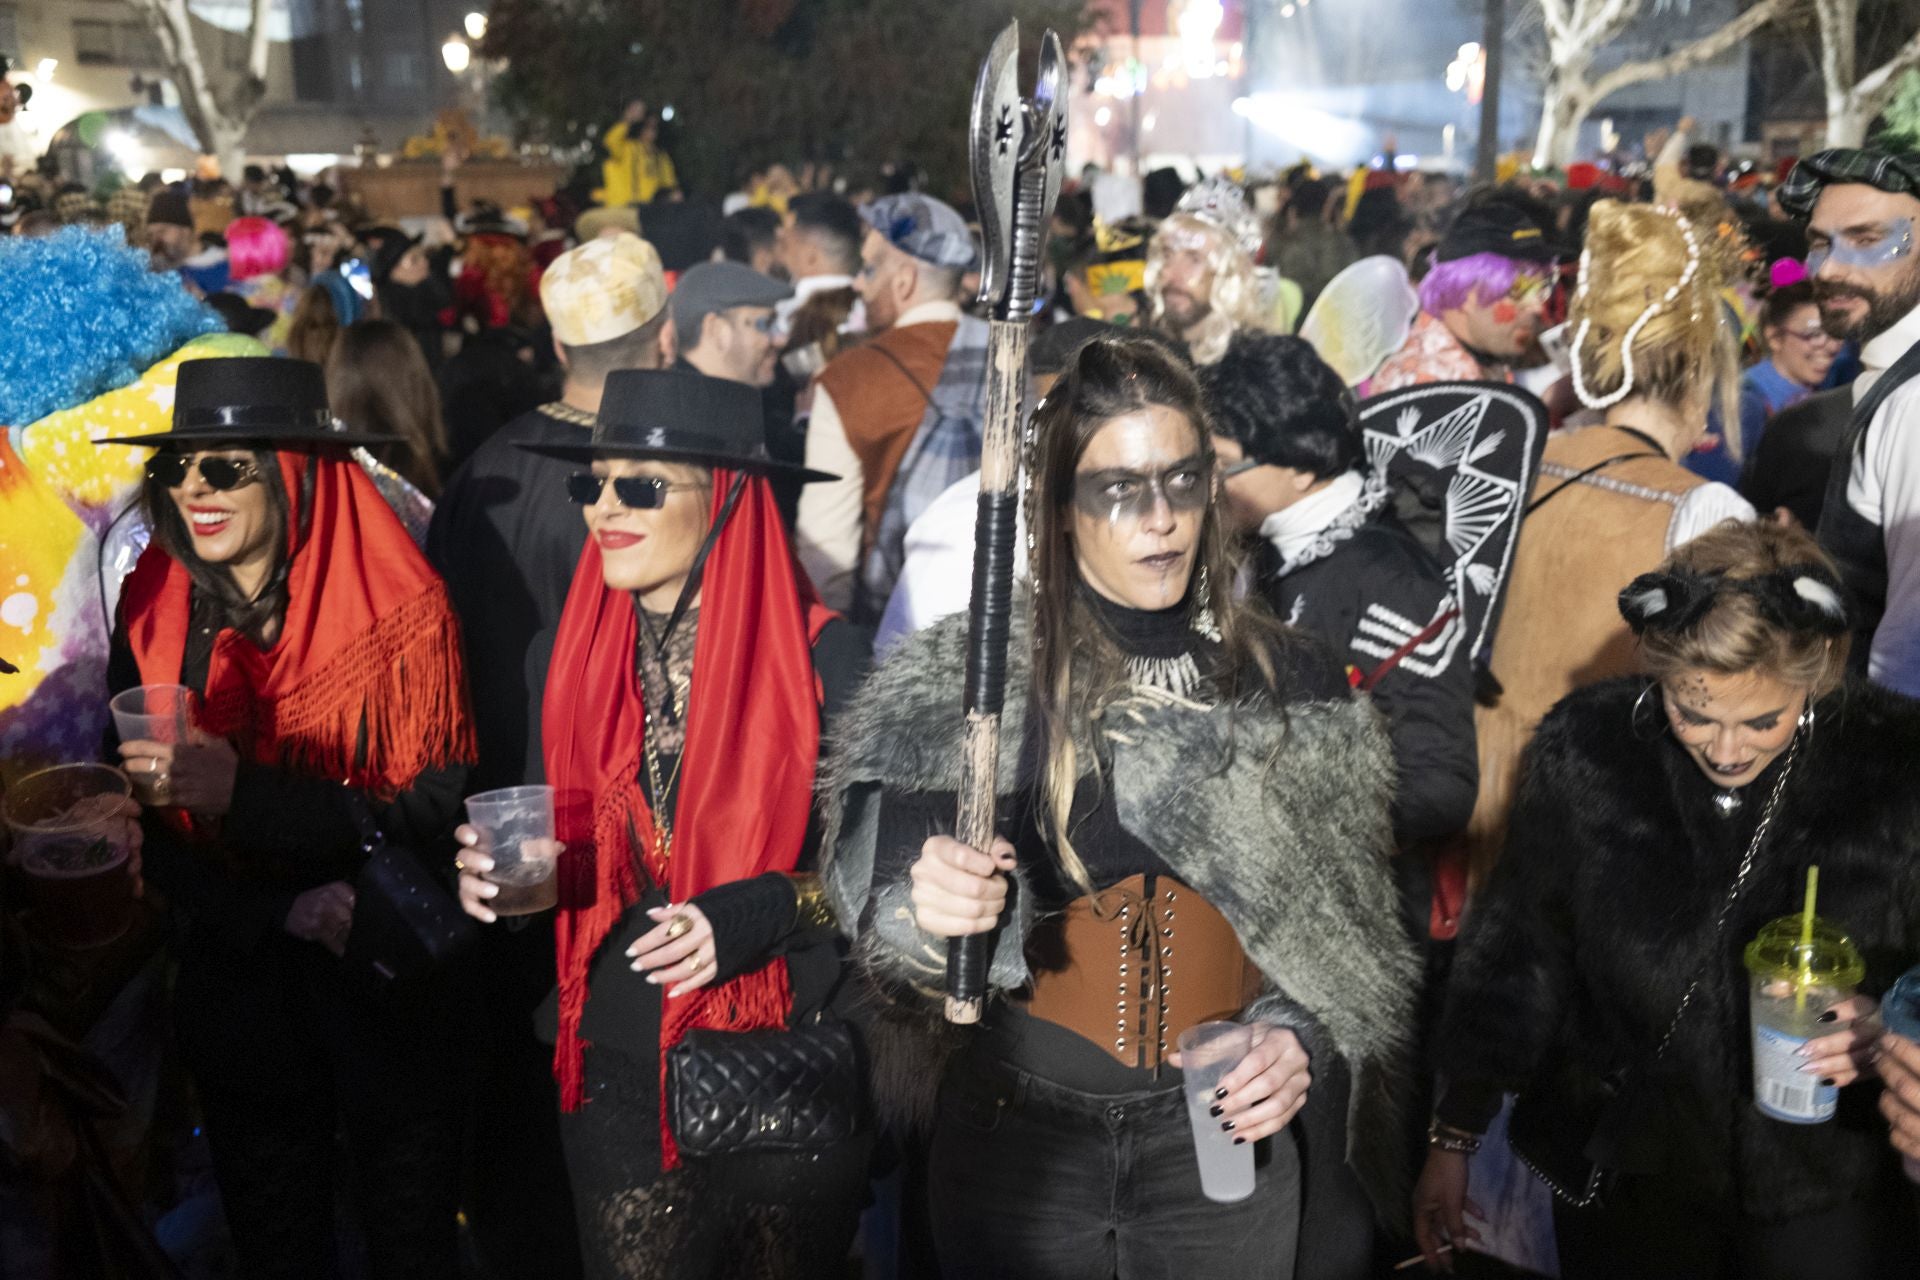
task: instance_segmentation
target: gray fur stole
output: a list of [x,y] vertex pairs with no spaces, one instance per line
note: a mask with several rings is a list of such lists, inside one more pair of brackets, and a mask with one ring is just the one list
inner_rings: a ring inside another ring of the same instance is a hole
[[[1099,720],[1120,820],[1224,915],[1266,980],[1266,992],[1242,1016],[1323,1033],[1352,1076],[1349,1139],[1351,1161],[1384,1217],[1402,1212],[1398,1123],[1422,964],[1403,928],[1389,866],[1393,769],[1390,746],[1379,716],[1365,699],[1274,706],[1264,701],[1206,708],[1142,691],[1109,707]],[[876,849],[881,794],[957,791],[962,736],[960,704],[967,618],[959,614],[912,637],[878,669],[838,720],[820,766],[823,883],[862,964],[883,985],[936,995],[943,981],[947,944],[920,932],[913,919],[906,870],[919,851]],[[1023,617],[1012,636],[998,785],[1004,798],[1033,783],[1018,775],[1032,647]],[[1018,892],[1013,917],[999,934],[990,978],[996,990],[1015,990],[1030,979],[1023,949],[1035,921],[1031,893]]]

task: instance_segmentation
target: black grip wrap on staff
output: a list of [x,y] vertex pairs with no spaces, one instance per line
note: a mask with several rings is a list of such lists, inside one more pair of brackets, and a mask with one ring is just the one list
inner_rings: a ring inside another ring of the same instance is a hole
[[972,593],[963,704],[964,711],[999,714],[1004,704],[1013,590],[1013,560],[1016,554],[1017,491],[981,492],[977,504]]
[[[984,1003],[991,960],[993,933],[968,935],[949,939],[947,958],[946,977],[949,1009],[956,1004],[976,1006]],[[949,1017],[950,1021],[969,1023],[979,1021],[977,1012],[971,1017]]]

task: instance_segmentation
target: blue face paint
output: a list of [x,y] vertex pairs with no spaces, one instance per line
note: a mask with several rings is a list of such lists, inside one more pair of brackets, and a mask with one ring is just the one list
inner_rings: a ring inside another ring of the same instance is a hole
[[1903,217],[1890,220],[1880,226],[1841,232],[1837,238],[1825,238],[1817,231],[1810,233],[1818,240],[1810,247],[1806,261],[1808,275],[1816,275],[1829,261],[1840,266],[1874,270],[1909,256],[1914,249],[1913,219]]

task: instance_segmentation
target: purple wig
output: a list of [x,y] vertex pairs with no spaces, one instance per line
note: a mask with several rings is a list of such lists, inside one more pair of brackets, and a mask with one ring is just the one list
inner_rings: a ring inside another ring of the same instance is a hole
[[1524,276],[1544,276],[1544,268],[1536,264],[1523,262],[1493,253],[1480,253],[1434,265],[1417,287],[1422,311],[1435,316],[1474,303],[1476,293],[1481,306],[1508,295],[1517,278]]

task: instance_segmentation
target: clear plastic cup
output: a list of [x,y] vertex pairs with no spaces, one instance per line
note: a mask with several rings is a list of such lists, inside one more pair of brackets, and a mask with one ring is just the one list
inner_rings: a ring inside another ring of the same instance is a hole
[[[1920,965],[1904,973],[1886,993],[1881,1005],[1881,1016],[1887,1031],[1913,1042],[1920,1043]],[[1903,1167],[1910,1180],[1920,1183],[1920,1158],[1903,1156]]]
[[[192,728],[194,696],[192,689],[178,685],[141,685],[124,691],[111,699],[109,705],[120,741],[146,740],[179,746],[195,741]],[[128,775],[136,799],[146,806],[164,806],[171,803],[168,774],[130,771]]]
[[26,878],[28,896],[37,927],[52,942],[75,950],[101,946],[120,938],[132,924],[133,896],[129,867],[129,824],[125,804],[133,793],[127,776],[117,769],[96,764],[58,766],[26,776],[5,794],[4,819],[12,835],[14,861]]
[[1818,1079],[1802,1070],[1808,1064],[1797,1053],[1807,1042],[1832,1032],[1818,1017],[1833,1005],[1852,996],[1865,972],[1864,961],[1848,937],[1836,927],[1815,917],[1810,943],[1802,944],[1803,917],[1796,915],[1778,918],[1764,926],[1744,951],[1750,982],[1754,1105],[1763,1115],[1791,1124],[1818,1124],[1831,1120],[1838,1106],[1838,1087],[1820,1085]]
[[1235,1143],[1233,1135],[1221,1129],[1221,1121],[1209,1112],[1217,1101],[1214,1095],[1222,1078],[1243,1060],[1252,1047],[1253,1027],[1230,1022],[1202,1022],[1181,1033],[1178,1038],[1184,1084],[1193,1131],[1202,1192],[1211,1200],[1229,1204],[1249,1197],[1255,1189],[1253,1144]]
[[501,889],[486,905],[499,916],[527,915],[556,905],[557,887],[554,876],[556,855],[553,787],[541,785],[496,789],[467,798],[468,819],[480,834],[478,850],[490,856],[495,866],[485,877]]

